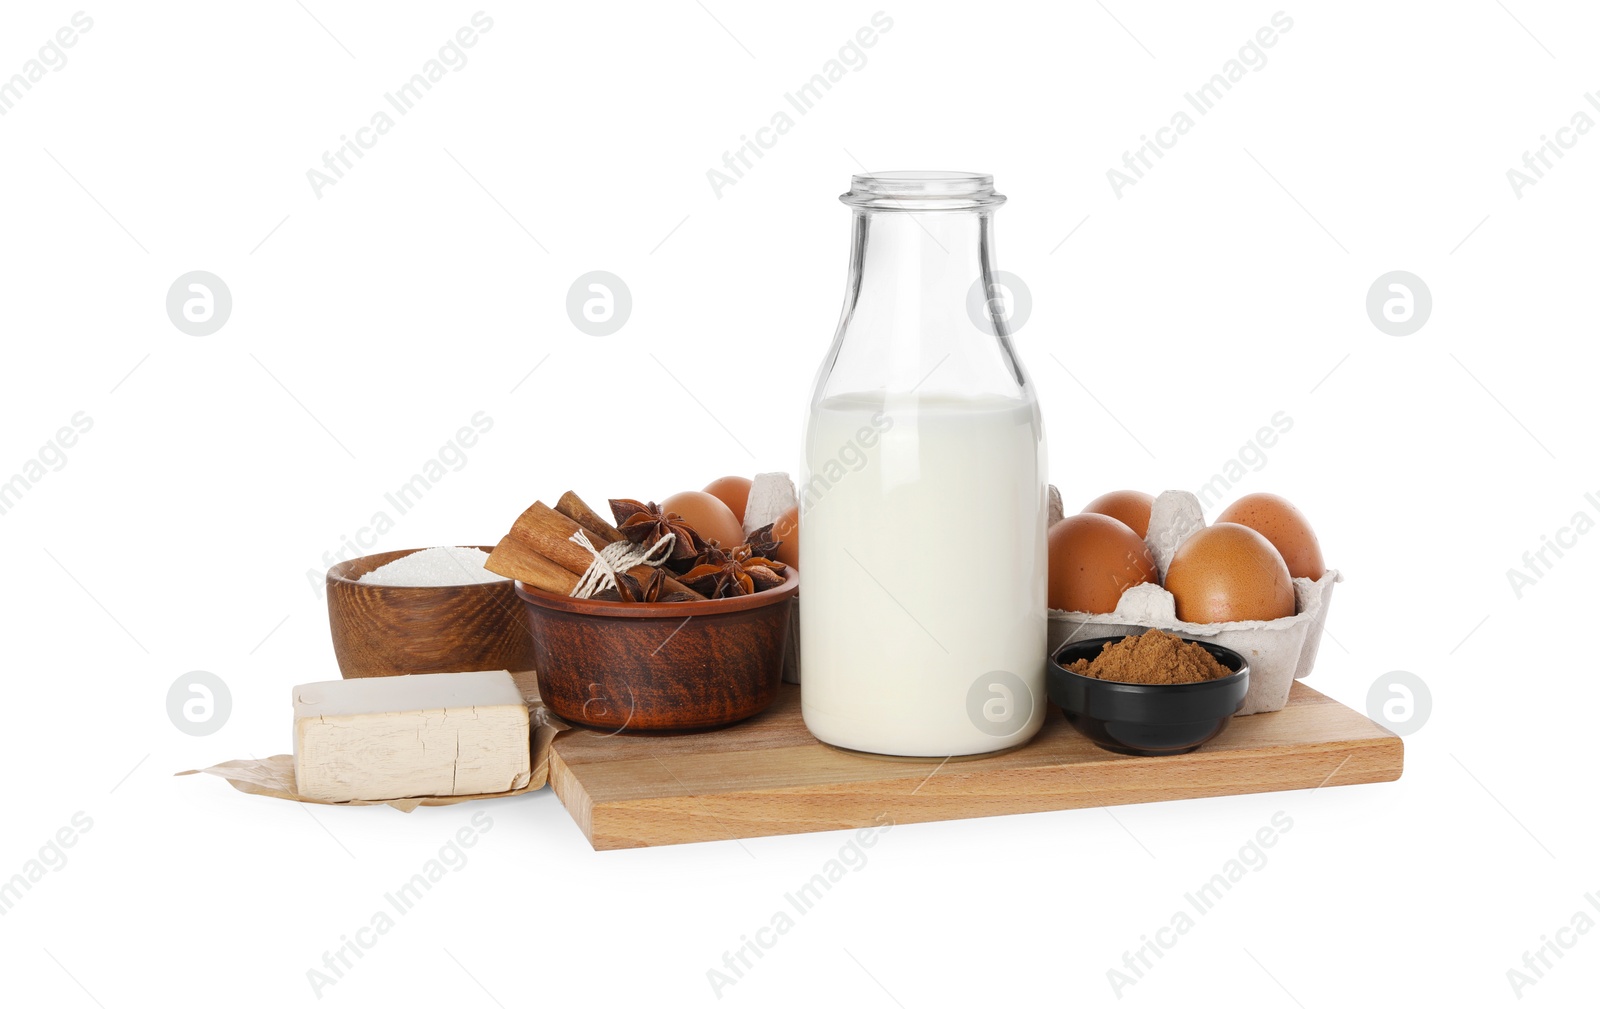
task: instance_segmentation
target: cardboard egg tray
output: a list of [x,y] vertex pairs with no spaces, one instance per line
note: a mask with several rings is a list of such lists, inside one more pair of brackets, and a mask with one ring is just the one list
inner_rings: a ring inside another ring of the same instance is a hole
[[[1137,633],[1152,627],[1182,636],[1206,641],[1240,652],[1250,665],[1250,685],[1240,715],[1279,711],[1286,705],[1294,679],[1308,675],[1314,666],[1334,585],[1343,579],[1337,570],[1328,569],[1321,579],[1295,578],[1296,614],[1272,621],[1241,621],[1201,624],[1177,620],[1174,596],[1159,584],[1141,584],[1125,589],[1113,613],[1097,614],[1052,610],[1049,616],[1049,645],[1051,655],[1069,641]],[[1186,491],[1165,491],[1155,501],[1146,538],[1164,582],[1172,555],[1185,538],[1206,525],[1198,498]]]

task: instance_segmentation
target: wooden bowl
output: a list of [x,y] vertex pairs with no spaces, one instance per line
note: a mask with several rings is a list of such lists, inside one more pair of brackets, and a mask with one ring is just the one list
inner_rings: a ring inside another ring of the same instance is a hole
[[606,731],[697,731],[725,726],[760,713],[775,700],[779,688],[793,600],[799,588],[798,572],[791,566],[783,586],[737,598],[652,604],[596,601],[557,595],[516,583],[532,633],[539,691],[543,702],[564,721]]
[[337,661],[344,678],[426,673],[506,669],[521,671],[533,668],[534,652],[512,581],[452,586],[391,586],[360,583],[357,579],[371,570],[417,551],[412,549],[381,553],[342,562],[327,571],[326,583],[330,628]]

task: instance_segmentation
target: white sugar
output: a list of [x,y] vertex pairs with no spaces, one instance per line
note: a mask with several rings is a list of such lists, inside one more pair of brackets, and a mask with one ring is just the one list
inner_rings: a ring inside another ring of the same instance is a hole
[[490,555],[481,549],[458,547],[435,547],[418,551],[385,564],[365,574],[359,579],[360,583],[392,586],[425,587],[482,584],[506,580],[484,568]]

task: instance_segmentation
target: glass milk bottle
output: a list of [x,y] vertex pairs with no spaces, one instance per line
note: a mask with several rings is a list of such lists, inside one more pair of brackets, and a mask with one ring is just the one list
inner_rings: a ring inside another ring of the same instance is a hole
[[944,757],[996,751],[1024,743],[1039,729],[1045,713],[1047,480],[1042,422],[1034,387],[1012,345],[993,263],[993,213],[1004,201],[988,175],[946,172],[888,172],[856,176],[842,202],[853,208],[850,273],[839,329],[816,378],[806,435],[800,521],[801,691],[805,725],[822,742],[854,750],[901,756]]

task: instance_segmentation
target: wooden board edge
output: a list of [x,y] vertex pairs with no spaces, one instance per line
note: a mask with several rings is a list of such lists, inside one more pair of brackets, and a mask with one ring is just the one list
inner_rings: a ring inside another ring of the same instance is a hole
[[[1022,792],[1022,801],[988,801],[989,808],[952,817],[942,810],[949,797],[930,794],[914,802],[911,796],[862,795],[859,782],[728,793],[697,794],[595,803],[572,777],[577,807],[563,799],[596,851],[877,827],[886,815],[894,825],[1165,801],[1382,783],[1398,780],[1403,772],[1403,743],[1397,735],[1385,736],[1329,743],[1268,757],[1247,751],[1240,752],[1241,767],[1267,758],[1274,765],[1275,777],[1161,788],[1123,802],[1099,802],[1091,791],[1056,796],[1046,791]],[[775,821],[750,814],[774,802],[788,809],[800,804],[818,812],[805,821]],[[1052,769],[1020,768],[994,774],[990,784],[1019,783]],[[819,807],[842,803],[855,807],[849,813],[827,817]],[[1303,772],[1288,780],[1282,771],[1303,764]],[[968,803],[983,806],[988,797],[970,794]],[[1341,752],[1347,754],[1342,762],[1333,762]],[[552,767],[552,786],[558,778]]]
[[579,829],[594,848],[594,803],[592,798],[569,766],[552,747],[548,756],[548,783]]

